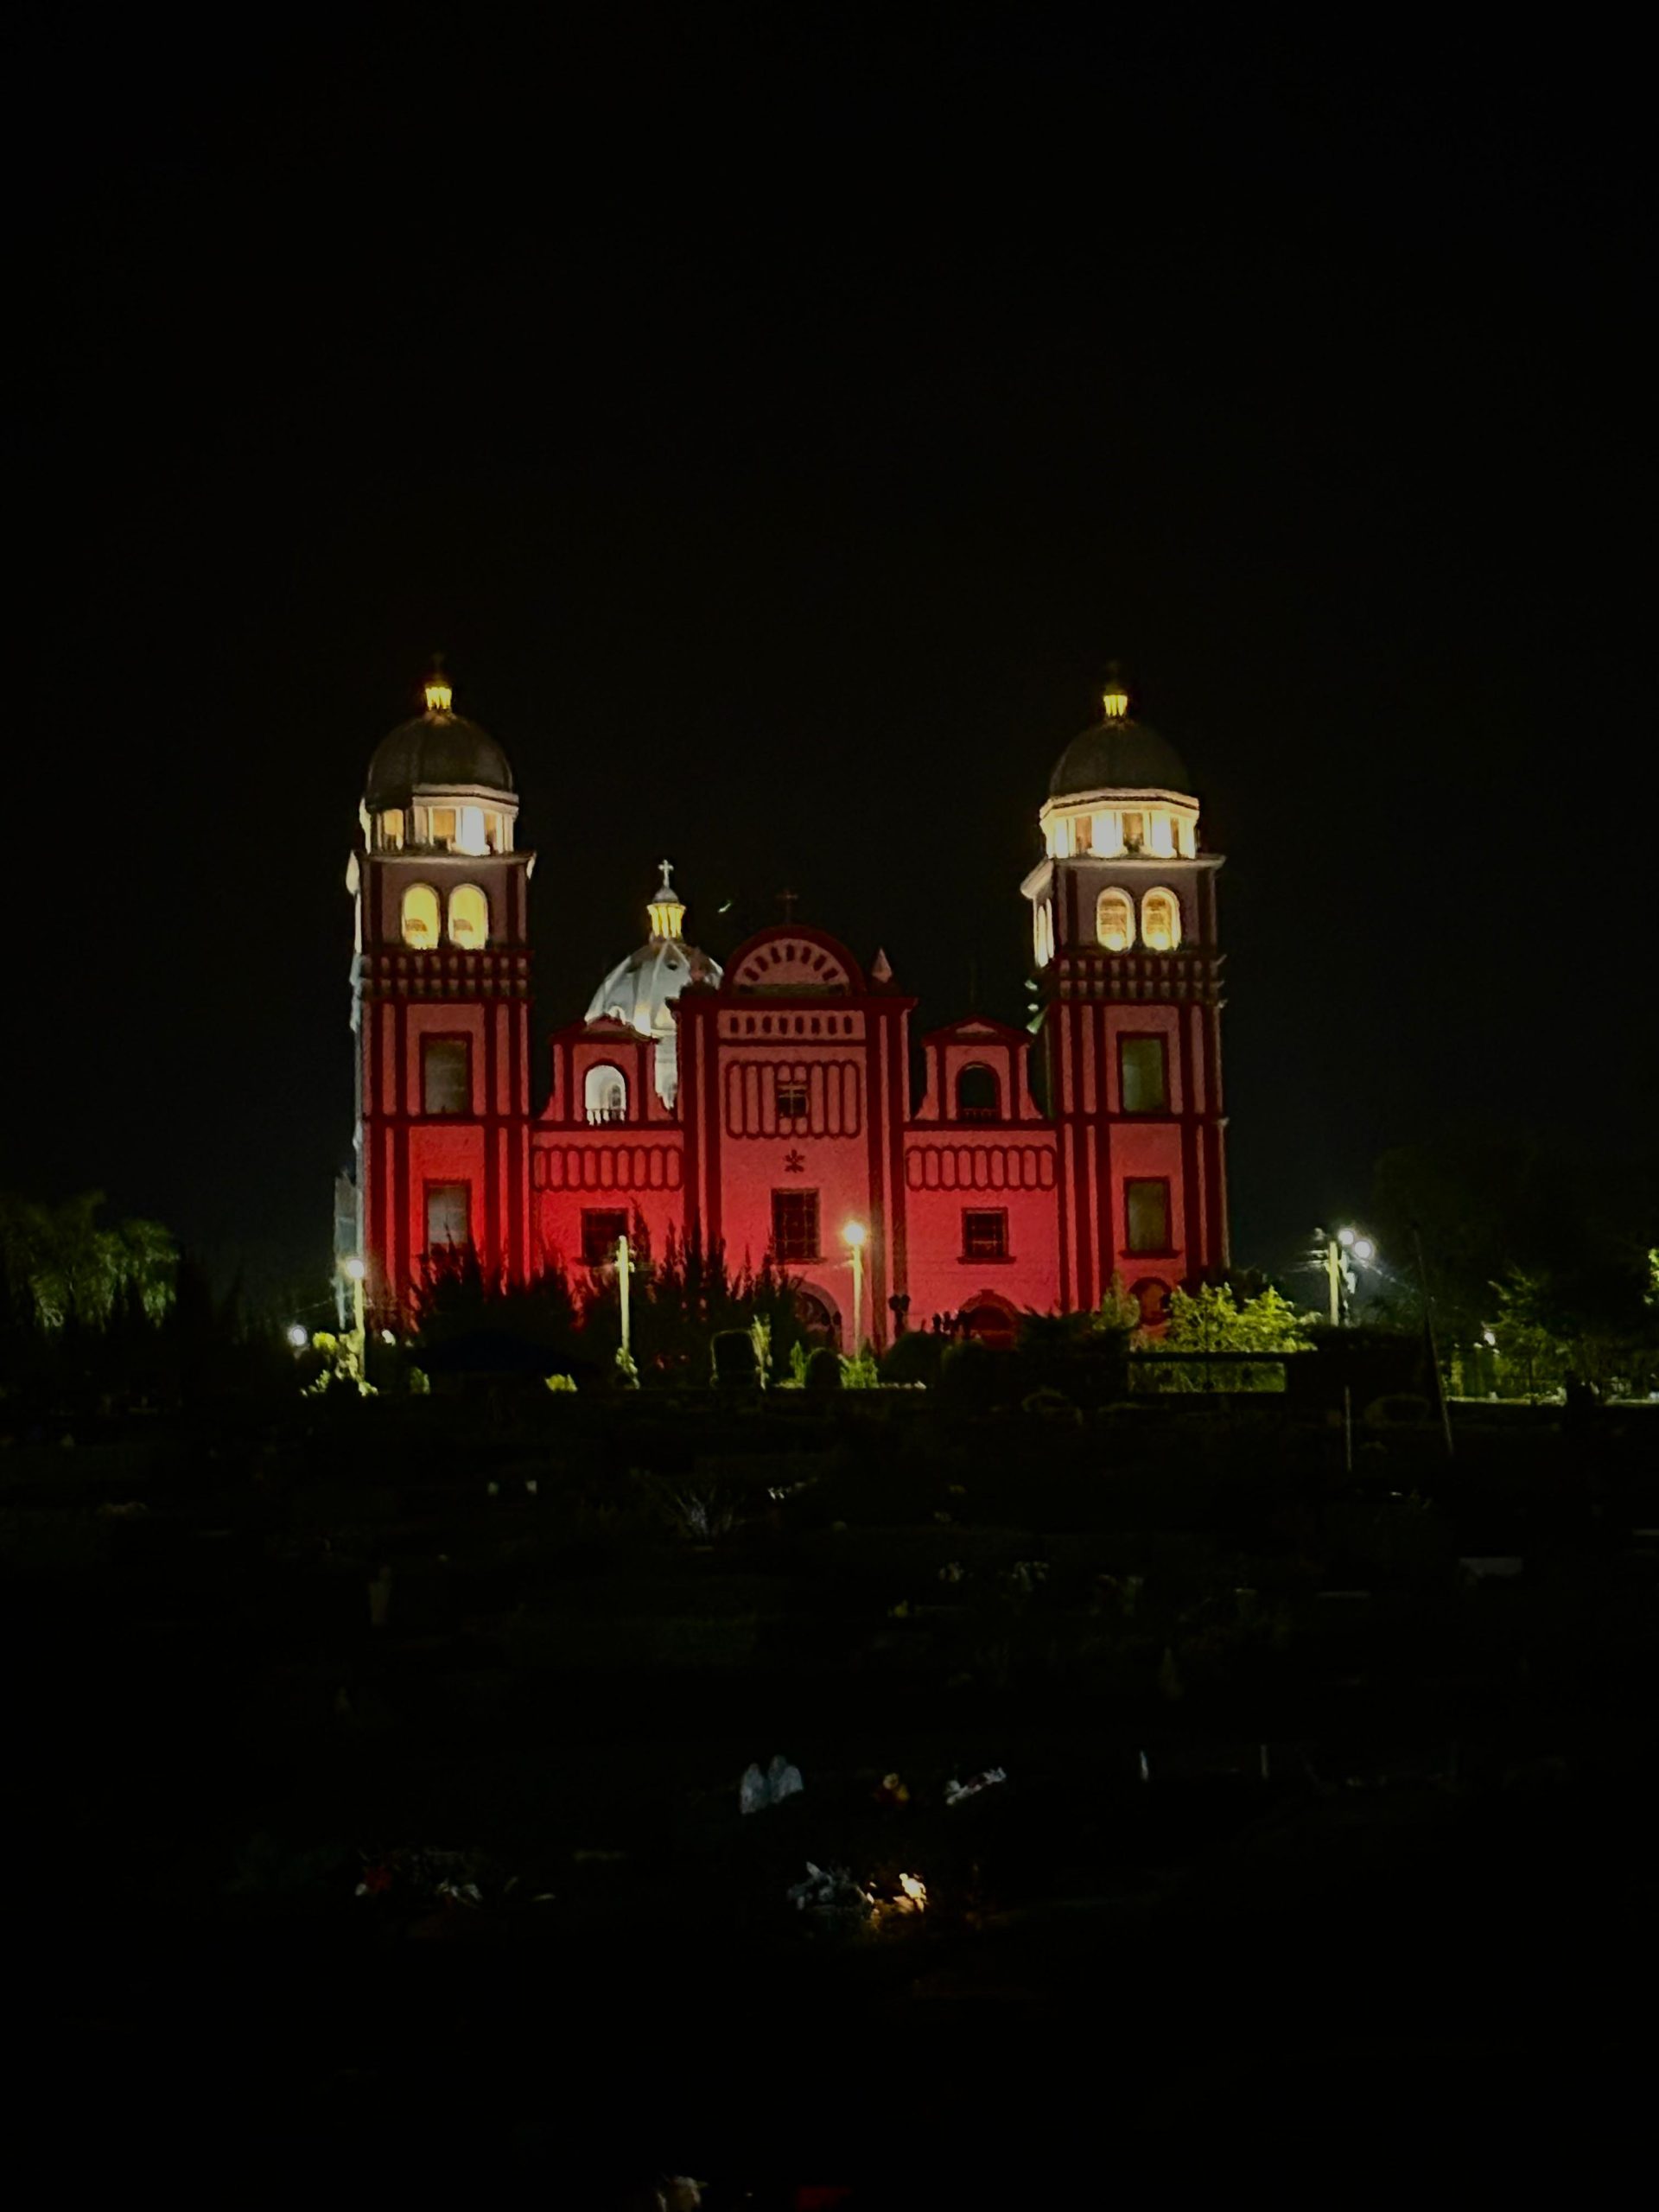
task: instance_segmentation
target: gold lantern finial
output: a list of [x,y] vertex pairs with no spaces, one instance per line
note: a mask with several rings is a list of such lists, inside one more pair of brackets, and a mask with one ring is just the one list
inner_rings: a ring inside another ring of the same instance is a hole
[[426,713],[429,715],[446,715],[451,712],[453,697],[452,687],[443,667],[444,655],[435,652],[433,660],[433,669],[423,684],[423,696]]
[[1105,720],[1111,721],[1128,718],[1129,698],[1127,686],[1122,677],[1118,663],[1110,663],[1103,696]]
[[686,908],[677,894],[672,882],[671,861],[665,859],[659,863],[662,880],[657,896],[648,903],[649,931],[652,938],[678,941],[681,938]]

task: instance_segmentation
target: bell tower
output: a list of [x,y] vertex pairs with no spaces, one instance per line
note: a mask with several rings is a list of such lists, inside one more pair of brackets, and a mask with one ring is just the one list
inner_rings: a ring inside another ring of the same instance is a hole
[[1131,715],[1129,694],[1115,667],[1103,690],[1102,720],[1074,739],[1057,763],[1039,819],[1044,856],[1021,887],[1031,904],[1039,1008],[1036,1030],[1050,1115],[1059,1128],[1059,1298],[1063,1309],[1096,1306],[1118,1275],[1152,1319],[1183,1277],[1225,1266],[1229,1258],[1219,1018],[1222,1002],[1215,879],[1223,860],[1201,846],[1198,804],[1183,760],[1164,737]]
[[518,803],[506,755],[482,728],[454,712],[452,688],[440,664],[423,686],[423,712],[391,731],[372,756],[346,883],[356,905],[352,1021],[356,1041],[356,1224],[372,1304],[383,1310],[406,1306],[429,1254],[473,1249],[487,1272],[523,1279],[530,1271],[528,884],[535,856],[516,847]]

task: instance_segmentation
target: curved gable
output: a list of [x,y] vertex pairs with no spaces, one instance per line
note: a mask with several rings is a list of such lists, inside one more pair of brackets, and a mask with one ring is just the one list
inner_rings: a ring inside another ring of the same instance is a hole
[[728,964],[721,989],[726,994],[779,993],[850,996],[865,991],[864,980],[849,950],[826,933],[809,928],[785,926],[759,934],[738,950]]

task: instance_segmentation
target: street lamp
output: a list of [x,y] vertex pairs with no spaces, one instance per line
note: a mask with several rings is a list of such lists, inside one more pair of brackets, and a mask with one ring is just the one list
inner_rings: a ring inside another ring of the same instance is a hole
[[[1377,1256],[1375,1241],[1350,1227],[1343,1227],[1332,1235],[1319,1231],[1328,1287],[1330,1325],[1335,1330],[1342,1326],[1344,1289],[1353,1283],[1352,1262],[1369,1263]],[[1345,1471],[1351,1476],[1353,1465],[1352,1394],[1344,1355],[1343,1423]]]
[[289,1325],[286,1332],[287,1341],[295,1351],[303,1350],[310,1341],[309,1333],[302,1325],[296,1323]]
[[1376,1242],[1351,1227],[1344,1227],[1333,1234],[1319,1231],[1327,1281],[1330,1324],[1334,1328],[1342,1325],[1344,1289],[1352,1286],[1352,1268],[1344,1269],[1344,1258],[1366,1265],[1376,1258]]
[[618,1238],[615,1249],[615,1267],[618,1284],[620,1331],[620,1364],[625,1372],[632,1372],[631,1335],[631,1276],[632,1269],[632,1249],[629,1238],[625,1234]]
[[861,1323],[863,1255],[868,1233],[864,1224],[851,1221],[842,1230],[842,1238],[849,1249],[853,1284],[851,1354],[857,1357]]
[[357,1378],[360,1385],[365,1379],[365,1325],[364,1286],[367,1272],[366,1264],[360,1256],[353,1255],[343,1262],[343,1271],[352,1286],[353,1313],[353,1356]]

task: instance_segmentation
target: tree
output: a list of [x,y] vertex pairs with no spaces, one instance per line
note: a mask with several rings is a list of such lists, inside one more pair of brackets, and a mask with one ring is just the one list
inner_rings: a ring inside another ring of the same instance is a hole
[[[1157,1355],[1239,1353],[1284,1354],[1311,1348],[1303,1318],[1270,1286],[1240,1304],[1230,1283],[1204,1283],[1192,1292],[1179,1287],[1170,1293],[1162,1333],[1157,1337],[1142,1335],[1138,1348]],[[1236,1391],[1273,1389],[1278,1385],[1275,1372],[1257,1365],[1220,1365],[1171,1370],[1168,1388]]]
[[48,1334],[61,1331],[72,1316],[83,1327],[102,1331],[131,1294],[153,1325],[162,1320],[173,1300],[177,1265],[177,1250],[168,1232],[156,1222],[132,1217],[105,1229],[97,1219],[105,1202],[102,1193],[88,1192],[53,1205],[14,1196],[0,1196],[0,1243],[9,1298],[25,1322]]

